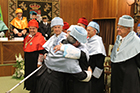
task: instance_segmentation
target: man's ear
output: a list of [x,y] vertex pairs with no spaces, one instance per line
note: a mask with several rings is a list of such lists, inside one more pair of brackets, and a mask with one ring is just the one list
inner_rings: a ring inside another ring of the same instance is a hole
[[77,42],[79,41],[77,41],[72,45],[76,47],[77,46]]
[[78,40],[77,42],[76,40],[76,44],[79,44]]
[[79,46],[80,43],[77,41],[76,42],[76,46]]
[[95,34],[97,34],[97,30],[95,29],[94,28]]
[[131,28],[129,27],[127,27],[127,28],[129,32]]

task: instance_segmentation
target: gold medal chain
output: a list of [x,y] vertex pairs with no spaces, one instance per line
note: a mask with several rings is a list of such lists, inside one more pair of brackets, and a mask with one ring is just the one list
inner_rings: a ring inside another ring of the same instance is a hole
[[33,36],[29,41],[28,43],[26,40],[25,47],[26,49],[27,46],[33,38]]

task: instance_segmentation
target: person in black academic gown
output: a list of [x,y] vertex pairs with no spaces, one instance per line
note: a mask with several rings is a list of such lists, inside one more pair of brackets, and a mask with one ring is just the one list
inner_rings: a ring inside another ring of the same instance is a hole
[[99,25],[99,24],[93,21],[92,21],[88,24],[87,29],[88,35],[87,44],[89,52],[90,60],[89,58],[89,63],[92,69],[93,73],[93,75],[90,82],[91,84],[91,93],[104,93],[104,65],[103,67],[104,61],[106,54],[102,39],[100,36],[96,35],[96,34],[100,32]]
[[42,21],[40,23],[39,32],[43,34],[42,35],[46,38],[47,41],[49,39],[51,34],[51,29],[50,24],[51,23],[47,22],[47,16],[42,16]]
[[[89,93],[90,91],[90,83],[88,82],[83,82],[77,79],[76,77],[71,74],[66,74],[65,87],[66,91],[65,89],[65,93]],[[89,58],[88,51],[86,45],[80,42],[79,42],[74,38],[72,37],[77,37],[75,36],[76,34],[76,30],[75,32],[73,31],[69,33],[71,34],[69,35],[68,35],[67,39],[68,43],[72,44],[77,48],[81,50],[81,55],[79,59],[77,59],[79,62],[79,64],[82,70],[83,71],[87,70],[89,66],[88,62]],[[72,25],[71,27],[70,25],[71,30],[73,30],[76,25]],[[83,38],[83,37],[77,34],[77,36],[78,38],[78,36]],[[78,42],[76,45],[75,42]]]
[[[84,42],[86,41],[87,33],[85,29],[81,27],[78,27],[81,29],[77,31],[79,32],[74,31],[73,34],[74,32],[76,36],[80,36],[77,38],[83,39],[81,40],[76,40],[72,45],[69,41],[69,44],[64,44],[62,50],[60,51],[56,51],[61,49],[60,48],[61,45],[60,45],[52,46],[45,60],[45,63],[46,69],[41,68],[40,73],[43,73],[39,75],[37,87],[37,93],[67,93],[63,91],[66,89],[63,87],[67,86],[65,84],[64,86],[65,78],[66,73],[71,73],[71,75],[72,75],[82,82],[82,80],[89,81],[89,76],[92,76],[90,75],[89,75],[80,69],[80,72],[79,69],[80,67],[78,63],[77,65],[77,60],[75,58],[79,59],[79,58],[83,57],[85,58],[87,56],[83,56],[81,55],[85,53],[83,53],[78,49],[73,46],[80,44],[78,43],[81,42],[79,41]],[[60,23],[57,21],[61,21],[60,18],[54,18],[51,23],[53,23],[52,25],[56,23],[56,24]],[[59,35],[54,42],[59,40]],[[76,57],[74,56],[74,59],[72,59],[74,54],[78,55]],[[68,51],[71,53],[66,53]],[[75,51],[76,52],[71,52],[71,51]],[[53,21],[58,20],[55,22]],[[86,58],[85,61],[87,62]],[[78,87],[77,85],[75,88]],[[56,43],[52,44],[54,45]],[[82,31],[80,30],[83,29]],[[82,38],[80,37],[83,36]],[[68,49],[67,47],[68,45]],[[81,48],[83,48],[82,46]],[[76,35],[77,34],[79,35]],[[52,50],[53,49],[55,50]],[[68,55],[65,55],[66,54]]]
[[127,15],[123,15],[123,16],[119,18],[117,29],[118,35],[116,39],[116,41],[111,54],[111,89],[111,93],[140,93],[140,77],[139,73],[138,68],[140,68],[140,40],[139,38],[133,30],[134,24],[134,20],[131,16]]
[[[43,54],[44,52],[44,48],[42,46],[45,42],[45,40],[41,33],[37,32],[39,26],[37,21],[35,19],[31,19],[33,20],[30,20],[28,25],[29,27],[29,35],[26,36],[24,40],[23,48],[24,52],[25,64],[25,75],[24,77],[28,76],[31,73],[36,69],[37,69],[37,65],[38,67],[42,61]],[[28,79],[24,82],[24,88],[26,88],[26,90],[30,90],[30,93],[35,93],[36,85],[36,73],[34,74]]]

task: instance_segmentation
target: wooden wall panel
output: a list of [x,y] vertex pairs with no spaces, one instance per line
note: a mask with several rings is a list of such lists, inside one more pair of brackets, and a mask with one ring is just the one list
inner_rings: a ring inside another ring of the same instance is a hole
[[128,15],[132,15],[133,8],[130,8],[132,7],[128,5],[126,1],[128,0],[93,0],[93,18],[100,18],[104,17],[102,18],[115,17],[119,17],[125,14]]
[[20,52],[21,54],[24,59],[24,52],[22,46],[23,48],[23,42],[21,41],[2,41],[4,42],[0,41],[0,76],[9,76],[13,74],[15,69],[12,65],[16,62],[15,54],[17,54],[18,57],[19,55]]
[[77,24],[78,19],[81,17],[86,17],[88,21],[91,21],[92,20],[93,8],[93,0],[60,0],[60,18],[61,16],[64,20],[65,21],[69,23],[70,25],[73,24]]
[[0,76],[10,76],[14,74],[15,70],[15,68],[11,65],[7,66],[0,66]]
[[119,17],[123,15],[131,15],[131,5],[130,7],[127,3],[127,0],[118,0],[118,16],[116,17]]
[[117,0],[93,0],[93,17],[91,18],[103,18],[112,17],[116,17],[116,10],[117,2],[116,4]]
[[7,43],[9,42],[6,43],[3,43],[3,47],[2,45],[3,49],[3,54],[4,58],[3,56],[3,62],[4,64],[11,63],[15,63],[16,57],[15,59],[15,55],[16,53],[18,57],[20,52],[23,58],[24,56],[24,52],[22,46],[23,48],[23,43],[21,42],[15,42],[9,43],[11,42]]

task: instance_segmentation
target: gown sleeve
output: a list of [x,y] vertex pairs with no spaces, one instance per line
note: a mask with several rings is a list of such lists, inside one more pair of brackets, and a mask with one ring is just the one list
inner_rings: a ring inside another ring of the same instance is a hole
[[105,56],[102,54],[98,54],[90,56],[89,63],[91,67],[93,72],[93,76],[97,78],[101,78],[100,77],[103,72],[104,65],[103,67]]

